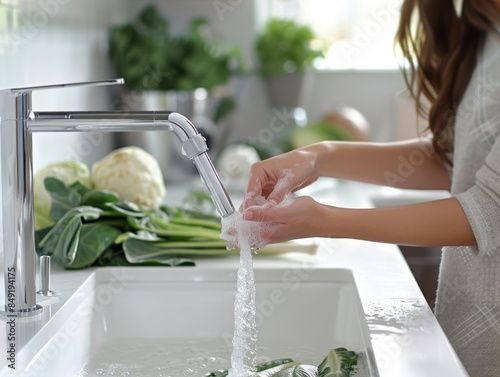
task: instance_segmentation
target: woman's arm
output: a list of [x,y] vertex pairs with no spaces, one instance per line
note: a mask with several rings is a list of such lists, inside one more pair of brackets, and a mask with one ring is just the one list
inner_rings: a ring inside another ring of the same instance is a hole
[[451,198],[409,205],[372,209],[350,209],[327,207],[322,208],[326,216],[332,219],[332,227],[323,227],[322,233],[327,237],[360,239],[379,242],[413,246],[465,246],[478,245],[468,220],[460,203],[455,198]]
[[297,238],[316,237],[343,238],[349,238],[388,243],[417,246],[430,246],[477,245],[476,240],[463,209],[459,202],[454,198],[445,199],[410,205],[385,208],[355,209],[334,207],[318,203],[310,197],[303,196],[283,205],[254,207],[248,209],[243,212],[243,218],[247,220],[270,222],[275,224],[264,232],[263,236],[269,243],[274,243]]
[[315,166],[320,176],[325,176],[408,189],[450,189],[450,180],[449,175],[443,163],[437,156],[433,149],[431,140],[426,138],[398,142],[384,143],[345,142],[326,142],[315,144],[306,148],[316,153],[316,162]]

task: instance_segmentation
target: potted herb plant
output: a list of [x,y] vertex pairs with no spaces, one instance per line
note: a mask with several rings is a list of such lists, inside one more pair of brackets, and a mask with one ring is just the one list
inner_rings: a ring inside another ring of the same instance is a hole
[[257,37],[255,44],[255,49],[259,63],[259,73],[265,80],[271,103],[273,107],[287,107],[292,108],[301,107],[301,98],[307,98],[312,82],[312,77],[310,69],[315,59],[324,56],[323,49],[314,47],[315,35],[309,26],[300,24],[292,20],[282,19],[270,19],[263,30]]
[[[172,34],[169,29],[169,22],[154,5],[146,5],[140,12],[137,18],[129,22],[111,27],[109,31],[109,58],[116,75],[125,79],[126,92],[121,95],[121,107],[133,110],[168,110],[180,112],[192,120],[208,140],[210,149],[214,153],[222,147],[229,132],[230,122],[222,120],[236,108],[236,101],[230,88],[230,78],[245,72],[245,61],[239,47],[224,47],[211,33],[207,20],[203,18],[192,19],[185,34]],[[161,161],[162,171],[169,168],[169,148],[165,148],[165,142],[159,135],[144,134],[126,135],[124,137],[133,137],[134,144],[147,149]],[[173,149],[178,148],[174,142]]]
[[207,20],[203,18],[196,18],[192,20],[186,34],[174,35],[170,33],[168,20],[164,18],[154,5],[147,5],[140,13],[137,19],[127,23],[111,27],[109,37],[109,56],[116,73],[125,79],[127,88],[136,91],[154,90],[165,91],[169,90],[186,91],[202,88],[210,89],[227,84],[232,74],[241,72],[245,69],[242,55],[237,47],[225,47],[213,37],[209,29]]

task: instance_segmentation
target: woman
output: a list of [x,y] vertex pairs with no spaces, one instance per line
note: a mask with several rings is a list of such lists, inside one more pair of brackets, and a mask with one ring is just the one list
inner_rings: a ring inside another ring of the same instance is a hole
[[[441,265],[435,314],[470,376],[500,376],[500,49],[500,37],[496,26],[500,19],[499,1],[483,0],[464,0],[461,16],[455,12],[452,0],[404,0],[402,7],[400,23],[396,39],[409,65],[405,79],[421,113],[428,116],[432,137],[385,144],[363,143],[320,142],[252,165],[243,214],[245,220],[275,222],[274,230],[264,235],[270,243],[296,238],[315,237],[352,238],[405,245],[444,246]],[[309,185],[321,176],[332,177],[411,189],[445,189],[451,191],[451,198],[412,205],[378,209],[346,209],[319,204],[309,197],[299,197],[286,206],[278,206],[287,194]],[[266,196],[268,204],[254,207],[253,197]],[[408,174],[400,175],[402,159],[412,164]],[[415,29],[410,21],[414,12],[418,12],[418,23]],[[275,189],[275,185],[285,174],[289,177]]]

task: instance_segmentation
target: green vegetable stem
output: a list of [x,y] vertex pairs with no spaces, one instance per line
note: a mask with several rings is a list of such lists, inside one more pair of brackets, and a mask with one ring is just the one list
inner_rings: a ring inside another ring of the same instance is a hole
[[36,247],[38,255],[52,255],[64,268],[73,269],[104,265],[135,265],[194,266],[193,256],[214,255],[228,255],[225,241],[220,239],[221,225],[209,196],[196,191],[188,194],[184,204],[178,207],[161,205],[159,208],[149,209],[121,199],[115,192],[93,189],[76,182],[69,185],[54,177],[46,177],[44,181],[45,188],[52,198],[49,215],[55,224],[36,231]]

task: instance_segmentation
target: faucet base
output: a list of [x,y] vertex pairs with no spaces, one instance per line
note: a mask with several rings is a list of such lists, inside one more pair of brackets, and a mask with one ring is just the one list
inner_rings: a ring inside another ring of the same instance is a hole
[[39,314],[43,311],[43,307],[40,305],[36,304],[34,307],[25,309],[17,309],[7,308],[6,306],[2,306],[0,310],[0,316],[7,317],[26,317],[33,316]]
[[40,290],[36,292],[39,295],[49,297],[57,295],[57,293],[51,290]]

